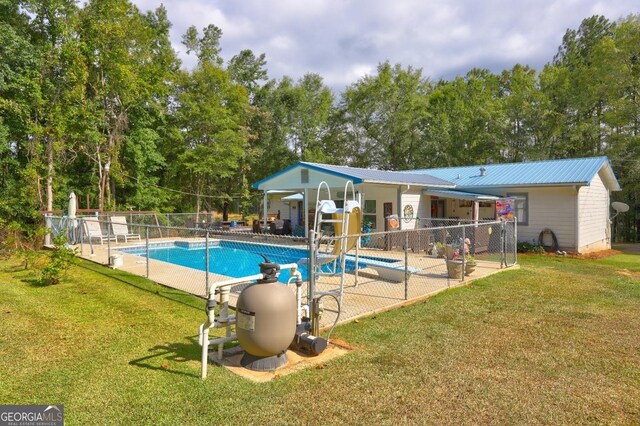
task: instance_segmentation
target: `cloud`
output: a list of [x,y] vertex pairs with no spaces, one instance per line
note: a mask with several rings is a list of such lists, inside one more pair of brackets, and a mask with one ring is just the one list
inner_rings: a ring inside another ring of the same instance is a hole
[[[378,64],[385,61],[424,69],[424,75],[434,79],[449,78],[462,74],[474,67],[487,68],[496,73],[519,63],[527,64],[539,70],[553,57],[567,28],[577,28],[582,20],[594,14],[603,14],[612,21],[636,11],[635,0],[611,0],[606,2],[591,0],[524,0],[517,2],[506,0],[462,0],[455,2],[444,0],[370,0],[313,1],[281,0],[273,2],[253,0],[234,1],[212,0],[163,0],[173,25],[171,36],[174,47],[179,51],[185,67],[192,67],[196,60],[186,56],[180,42],[181,36],[191,24],[200,29],[213,23],[223,30],[221,44],[224,56],[227,60],[243,49],[252,49],[256,54],[266,53],[270,78],[279,78],[286,74],[297,80],[308,72],[317,72],[337,92],[364,75],[373,72]],[[133,0],[142,11],[160,6],[161,0]]]

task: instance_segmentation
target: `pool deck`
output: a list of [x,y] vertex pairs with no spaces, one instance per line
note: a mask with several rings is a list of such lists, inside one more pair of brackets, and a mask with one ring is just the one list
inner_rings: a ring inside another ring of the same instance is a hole
[[[476,270],[463,280],[449,278],[445,260],[427,255],[423,252],[418,253],[408,252],[408,263],[413,272],[407,282],[393,282],[382,280],[372,268],[361,269],[357,275],[345,273],[342,308],[338,324],[350,322],[361,317],[389,310],[416,302],[452,287],[466,285],[476,280],[505,270],[517,268],[517,264],[509,268],[500,268],[499,262],[478,260]],[[118,252],[118,248],[144,245],[144,242],[133,241],[128,243],[111,243],[111,254],[122,254],[123,265],[117,269],[143,277],[147,276],[151,280],[162,285],[184,291],[204,298],[206,294],[206,272],[157,260],[150,259],[148,267],[145,258],[136,255]],[[82,245],[81,257],[104,265],[108,264],[109,246],[105,245],[93,244],[92,248],[86,244]],[[332,297],[323,297],[324,312],[321,317],[322,328],[330,327],[336,320],[337,305]],[[316,291],[336,293],[340,285],[340,276],[321,276],[316,282]],[[395,258],[404,263],[404,252],[360,249],[359,254],[380,257]],[[205,240],[196,238],[164,238],[153,240],[153,243],[163,242],[182,241],[200,242]],[[240,292],[247,284],[232,286],[230,305],[234,306]],[[220,274],[209,273],[209,283],[216,282],[231,278]],[[306,300],[307,282],[302,286],[303,302]]]

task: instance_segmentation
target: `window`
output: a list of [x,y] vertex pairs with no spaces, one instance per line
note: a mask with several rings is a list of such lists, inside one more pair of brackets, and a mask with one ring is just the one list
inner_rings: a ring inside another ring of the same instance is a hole
[[309,170],[307,169],[302,169],[300,170],[301,174],[301,183],[309,183]]
[[363,208],[363,217],[365,226],[369,225],[371,229],[377,229],[376,200],[365,200]]
[[507,197],[515,198],[513,207],[515,212],[516,217],[519,225],[528,225],[528,193],[508,193]]

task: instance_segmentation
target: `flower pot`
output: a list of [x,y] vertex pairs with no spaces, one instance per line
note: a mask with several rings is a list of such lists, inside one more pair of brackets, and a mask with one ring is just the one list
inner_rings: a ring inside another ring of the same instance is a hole
[[467,276],[474,272],[476,268],[476,263],[466,263],[465,266],[465,275],[467,275]]
[[462,274],[463,268],[462,261],[456,260],[448,260],[447,263],[447,268],[449,277],[455,279],[460,279],[462,278]]

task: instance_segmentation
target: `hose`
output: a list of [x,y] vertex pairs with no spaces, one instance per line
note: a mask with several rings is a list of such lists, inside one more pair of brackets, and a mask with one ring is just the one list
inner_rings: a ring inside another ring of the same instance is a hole
[[337,304],[338,309],[337,313],[336,318],[328,333],[326,339],[328,343],[330,341],[330,337],[339,319],[341,312],[341,304],[337,296],[331,293],[324,293],[318,297],[318,301],[320,301],[323,297],[328,296],[333,297]]
[[[539,235],[538,240],[539,245],[543,247],[546,251],[551,252],[555,252],[558,250],[559,246],[557,238],[555,234],[551,229],[547,228],[546,228],[541,231]],[[545,233],[550,233],[552,237],[552,244],[547,250],[547,246],[544,246],[543,242],[544,236]]]

